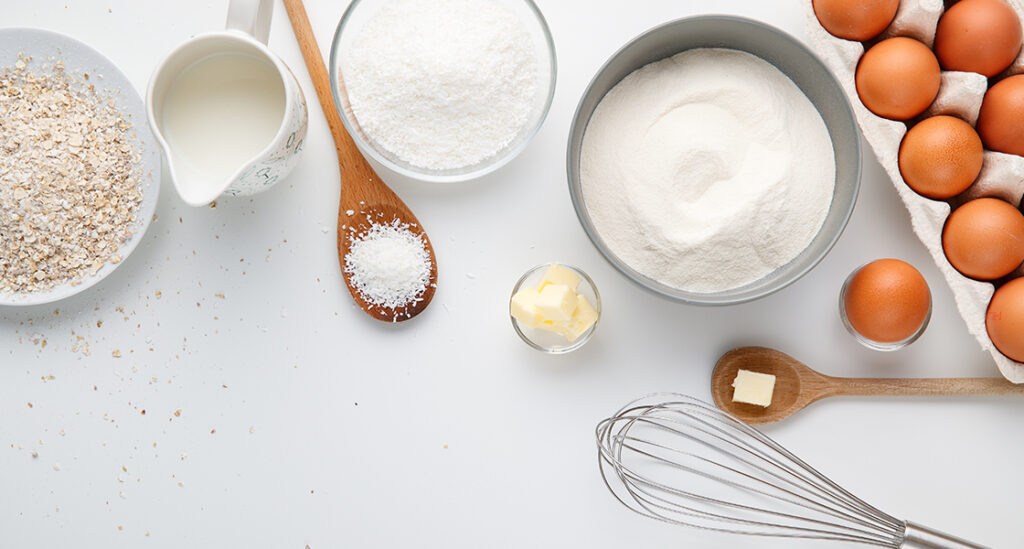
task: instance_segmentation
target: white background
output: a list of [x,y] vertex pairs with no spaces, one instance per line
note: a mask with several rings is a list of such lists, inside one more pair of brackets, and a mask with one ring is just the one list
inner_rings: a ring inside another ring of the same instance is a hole
[[[733,308],[695,308],[661,300],[632,285],[602,260],[585,236],[572,211],[564,172],[567,131],[575,105],[595,70],[624,42],[653,25],[690,14],[721,12],[752,16],[803,37],[801,4],[793,2],[641,0],[539,0],[556,41],[559,69],[554,105],[541,132],[525,152],[500,172],[467,184],[436,186],[392,179],[393,186],[426,225],[437,251],[441,278],[434,302],[422,316],[398,327],[377,322],[355,309],[339,276],[333,231],[339,183],[333,147],[282,5],[276,6],[270,45],[295,72],[311,105],[305,159],[286,182],[255,198],[219,200],[217,209],[185,207],[166,178],[156,221],[135,253],[111,276],[86,293],[52,306],[0,310],[0,547],[250,547],[269,548],[390,547],[797,547],[683,530],[638,517],[615,503],[597,476],[594,423],[640,393],[674,390],[709,399],[708,374],[719,355],[738,345],[774,346],[829,374],[860,376],[997,376],[997,369],[967,332],[945,283],[910,228],[907,213],[867,147],[857,211],[833,252],[808,276],[770,298]],[[838,398],[816,404],[766,432],[882,510],[997,547],[1020,547],[1024,399],[995,397],[943,399]],[[143,92],[154,65],[178,42],[223,25],[225,1],[3,1],[1,25],[42,27],[66,33],[107,54]],[[879,257],[899,257],[919,267],[933,288],[934,312],[928,332],[908,349],[887,355],[860,348],[840,325],[836,303],[840,284],[853,267]],[[514,282],[529,266],[554,260],[580,265],[593,276],[604,298],[604,316],[593,341],[571,356],[544,356],[517,340],[507,317],[507,297]],[[310,0],[307,7],[324,53],[346,2]],[[71,351],[77,337],[90,344],[90,355]],[[48,345],[32,344],[33,333],[43,335]]]

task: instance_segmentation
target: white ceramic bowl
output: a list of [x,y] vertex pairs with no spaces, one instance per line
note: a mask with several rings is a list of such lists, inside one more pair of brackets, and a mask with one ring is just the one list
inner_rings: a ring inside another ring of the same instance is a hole
[[134,234],[116,251],[123,259],[117,263],[106,262],[95,275],[87,276],[75,285],[65,283],[44,291],[25,293],[0,293],[0,305],[21,306],[45,304],[69,297],[90,288],[111,273],[125,261],[141,240],[152,219],[158,199],[161,175],[161,155],[160,150],[147,122],[145,106],[139,94],[125,75],[106,57],[86,44],[62,34],[40,29],[10,28],[0,30],[0,67],[13,66],[19,53],[33,57],[32,67],[36,70],[61,59],[68,73],[89,73],[91,82],[100,93],[112,97],[117,107],[133,124],[132,139],[141,156],[143,179],[141,183],[142,201],[132,228]]
[[362,29],[388,0],[352,0],[337,26],[332,45],[330,59],[330,79],[335,105],[347,130],[362,153],[393,172],[422,181],[447,183],[474,179],[496,170],[510,161],[524,149],[539,130],[549,110],[554,93],[556,77],[556,61],[553,42],[545,20],[532,0],[494,0],[517,16],[532,40],[538,63],[538,76],[537,87],[528,120],[513,140],[496,154],[476,164],[455,169],[433,170],[415,166],[399,158],[372,140],[362,129],[352,111],[341,70],[344,60]]

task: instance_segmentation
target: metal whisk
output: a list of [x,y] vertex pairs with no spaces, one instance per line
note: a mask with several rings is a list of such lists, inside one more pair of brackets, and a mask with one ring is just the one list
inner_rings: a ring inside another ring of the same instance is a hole
[[600,469],[606,485],[616,498],[633,511],[665,522],[714,531],[752,535],[852,542],[896,549],[986,549],[979,545],[891,516],[852,495],[767,436],[730,415],[693,397],[670,392],[645,396],[630,403],[596,426]]

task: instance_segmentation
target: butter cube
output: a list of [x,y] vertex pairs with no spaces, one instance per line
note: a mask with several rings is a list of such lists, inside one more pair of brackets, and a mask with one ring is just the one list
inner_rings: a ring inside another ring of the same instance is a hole
[[571,320],[577,305],[577,295],[573,289],[563,284],[548,284],[541,289],[534,305],[545,320],[555,322]]
[[535,305],[540,293],[536,288],[523,286],[513,296],[510,303],[510,314],[521,324],[530,328],[535,328],[539,326],[544,319],[542,315]]
[[577,294],[577,306],[574,312],[571,320],[560,323],[561,324],[559,332],[571,342],[573,342],[590,329],[596,322],[598,318],[598,314],[596,310],[585,296]]
[[759,373],[740,369],[732,385],[734,389],[733,401],[767,407],[771,404],[776,379],[774,375]]
[[543,276],[540,283],[541,288],[550,284],[557,284],[566,285],[575,292],[582,280],[581,277],[569,269],[558,264],[552,264],[547,270]]

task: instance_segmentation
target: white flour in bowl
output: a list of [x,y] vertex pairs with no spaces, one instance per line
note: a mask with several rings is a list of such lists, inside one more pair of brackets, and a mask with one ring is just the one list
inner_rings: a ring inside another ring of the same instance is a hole
[[341,68],[353,114],[367,136],[397,158],[417,167],[438,170],[456,169],[475,165],[499,153],[515,139],[530,118],[538,82],[538,62],[532,39],[517,16],[493,0],[393,0],[385,4],[359,32]]
[[680,290],[702,293],[724,291],[756,281],[798,256],[817,234],[828,212],[835,184],[835,165],[831,140],[821,115],[797,86],[773,65],[748,53],[724,49],[695,49],[646,65],[626,77],[609,91],[592,114],[582,142],[580,175],[584,202],[599,236],[624,263],[646,276]]

